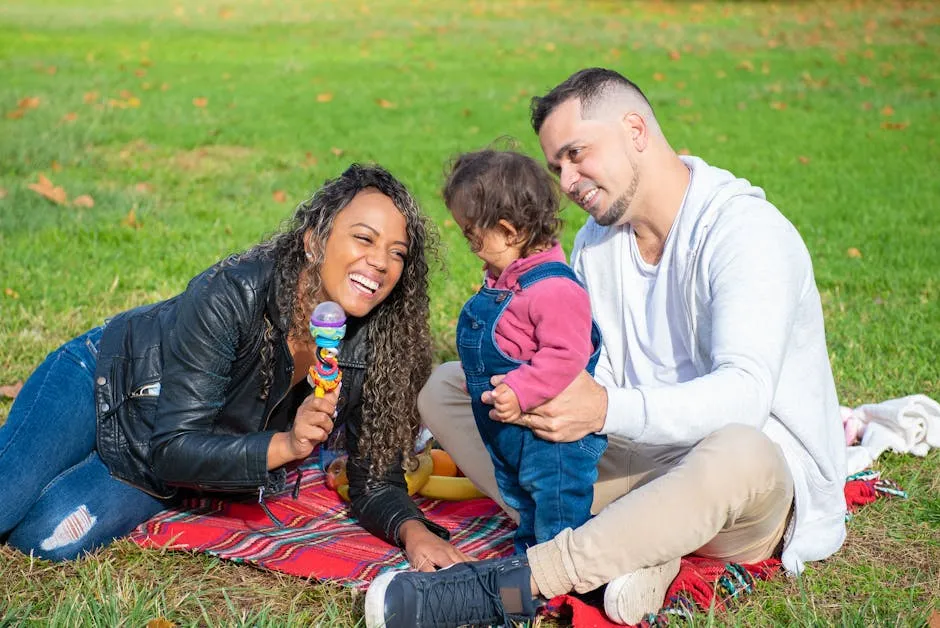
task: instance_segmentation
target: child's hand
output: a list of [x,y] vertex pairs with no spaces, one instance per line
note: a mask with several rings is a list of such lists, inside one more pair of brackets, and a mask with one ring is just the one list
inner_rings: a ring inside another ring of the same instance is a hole
[[491,398],[494,409],[490,416],[502,422],[518,422],[522,413],[517,396],[511,387],[503,383],[499,383],[492,392]]

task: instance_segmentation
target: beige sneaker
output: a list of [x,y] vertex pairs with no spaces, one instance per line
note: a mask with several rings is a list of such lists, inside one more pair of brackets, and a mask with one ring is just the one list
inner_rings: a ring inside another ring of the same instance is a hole
[[680,559],[676,559],[657,566],[641,569],[616,578],[608,584],[604,596],[604,610],[611,621],[621,624],[628,625],[639,623],[647,613],[655,613],[662,607],[667,590],[679,571]]

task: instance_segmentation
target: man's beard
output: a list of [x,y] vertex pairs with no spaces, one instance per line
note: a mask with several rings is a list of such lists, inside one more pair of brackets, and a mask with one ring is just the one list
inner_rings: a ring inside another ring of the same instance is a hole
[[633,173],[630,183],[627,189],[621,196],[614,200],[612,204],[604,214],[594,217],[597,224],[604,227],[613,225],[619,222],[627,212],[631,205],[638,188],[639,180],[639,172],[636,164],[631,162]]

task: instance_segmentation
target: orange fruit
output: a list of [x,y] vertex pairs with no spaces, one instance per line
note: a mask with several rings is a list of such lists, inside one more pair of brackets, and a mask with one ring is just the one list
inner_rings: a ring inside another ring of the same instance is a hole
[[432,449],[430,453],[433,463],[432,475],[454,477],[457,475],[457,466],[450,455],[445,451],[441,449]]

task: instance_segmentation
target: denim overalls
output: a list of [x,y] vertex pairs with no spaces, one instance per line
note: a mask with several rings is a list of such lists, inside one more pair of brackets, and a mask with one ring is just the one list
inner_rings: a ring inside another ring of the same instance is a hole
[[[482,403],[481,394],[491,389],[490,376],[507,373],[525,362],[508,357],[496,344],[495,331],[497,323],[513,297],[513,291],[483,287],[463,307],[457,325],[457,348],[466,378],[476,424],[494,463],[496,479],[505,503],[519,512],[520,519],[515,538],[515,551],[520,554],[533,544],[549,540],[566,527],[578,527],[589,519],[597,471],[596,464],[608,445],[606,436],[591,434],[576,442],[556,443],[540,439],[528,428],[489,419],[490,406]],[[580,283],[569,266],[560,262],[546,262],[522,274],[518,283],[522,290],[543,279],[561,277]],[[592,320],[591,338],[594,349],[586,368],[592,375],[599,356],[601,342],[600,329]]]

